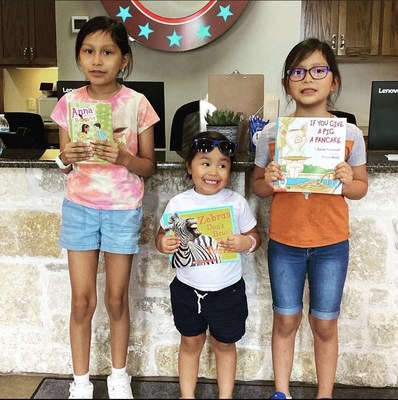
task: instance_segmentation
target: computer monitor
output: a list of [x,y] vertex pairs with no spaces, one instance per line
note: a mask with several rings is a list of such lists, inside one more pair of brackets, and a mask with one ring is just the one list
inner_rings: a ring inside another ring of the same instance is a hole
[[372,81],[370,108],[368,134],[368,150],[376,152],[398,152],[398,81]]
[[[154,127],[155,149],[165,149],[166,145],[165,126],[165,112],[164,89],[164,82],[146,81],[123,81],[122,83],[126,86],[144,95],[149,101],[159,117],[160,120]],[[58,100],[66,93],[74,89],[87,85],[89,81],[81,81],[61,80],[57,82],[57,96]]]

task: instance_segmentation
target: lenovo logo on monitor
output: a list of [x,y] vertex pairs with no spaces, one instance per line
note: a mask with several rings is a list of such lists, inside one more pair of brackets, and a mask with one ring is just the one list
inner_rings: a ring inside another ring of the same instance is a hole
[[398,81],[373,81],[371,95],[369,120],[368,137],[368,150],[372,151],[389,152],[398,152]]

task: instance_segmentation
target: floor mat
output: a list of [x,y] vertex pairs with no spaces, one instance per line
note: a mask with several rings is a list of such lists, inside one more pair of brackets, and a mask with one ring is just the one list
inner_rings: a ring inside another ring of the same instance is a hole
[[[135,399],[179,399],[179,388],[178,381],[163,380],[159,381],[145,379],[143,380],[137,378],[132,380],[132,391]],[[67,399],[69,395],[69,386],[73,379],[51,378],[44,378],[30,399]],[[244,399],[267,399],[272,392],[272,386],[266,386],[258,384],[251,385],[246,383],[242,384],[237,383],[235,387],[235,398]],[[201,381],[197,385],[196,398],[211,399],[218,399],[217,383],[211,381]],[[97,379],[90,379],[94,386],[94,399],[108,399],[107,387],[105,378]]]
[[[179,399],[179,389],[178,380],[174,378],[144,378],[133,378],[132,383],[132,391],[135,399]],[[383,388],[348,386],[336,384],[334,390],[334,398],[339,399],[398,399],[398,387],[387,387]],[[67,399],[69,396],[69,385],[73,379],[57,378],[52,377],[50,378],[44,378],[38,386],[30,399]],[[268,399],[274,390],[273,381],[257,381],[255,382],[235,382],[234,398],[239,399]],[[201,399],[218,399],[217,383],[213,380],[199,379],[196,392],[196,398]],[[315,385],[304,384],[293,382],[291,385],[291,393],[294,399],[313,399],[316,395],[316,389]],[[106,381],[106,377],[90,379],[94,386],[94,399],[108,399]]]

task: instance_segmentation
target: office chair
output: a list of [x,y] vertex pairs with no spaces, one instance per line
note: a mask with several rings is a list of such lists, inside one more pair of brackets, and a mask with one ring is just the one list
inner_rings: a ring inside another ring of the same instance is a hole
[[181,106],[176,112],[173,117],[171,129],[170,142],[170,150],[176,151],[180,156],[184,158],[189,150],[189,147],[193,137],[195,135],[200,132],[200,101],[196,100]]
[[185,104],[178,108],[173,117],[171,129],[170,142],[170,150],[176,151],[181,157],[185,158],[189,151],[193,137],[200,132],[206,130],[206,123],[204,117],[207,111],[213,112],[216,108],[214,105],[204,100],[196,100]]
[[357,124],[355,115],[347,112],[334,110],[328,110],[328,112],[340,118],[346,118],[348,123]]
[[7,148],[24,149],[47,149],[47,142],[44,131],[44,123],[42,118],[39,114],[27,112],[5,112],[5,117],[9,123],[10,131],[17,133],[13,137],[12,142],[8,143],[5,143]]

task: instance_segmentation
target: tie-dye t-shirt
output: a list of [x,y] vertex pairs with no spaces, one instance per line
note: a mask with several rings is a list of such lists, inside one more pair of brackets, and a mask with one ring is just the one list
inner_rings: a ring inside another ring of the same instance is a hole
[[[141,206],[144,192],[144,183],[143,178],[130,171],[125,166],[110,164],[96,164],[74,163],[73,168],[67,176],[66,198],[74,203],[93,208],[107,210],[117,210],[134,209]],[[113,139],[131,154],[136,156],[138,149],[138,135],[159,121],[159,118],[151,105],[144,95],[122,85],[121,90],[114,96],[106,100],[95,100],[89,97],[86,86],[67,93],[61,98],[52,112],[51,117],[59,126],[69,132],[68,119],[68,102],[109,102],[112,106]]]

